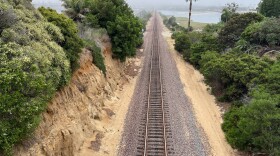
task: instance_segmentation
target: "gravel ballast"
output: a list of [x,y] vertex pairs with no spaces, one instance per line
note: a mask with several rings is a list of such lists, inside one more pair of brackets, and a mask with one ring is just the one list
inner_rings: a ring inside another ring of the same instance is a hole
[[[174,154],[169,155],[188,156],[200,156],[209,155],[207,141],[204,136],[196,121],[192,106],[185,93],[181,82],[176,64],[168,50],[168,45],[161,34],[159,38],[160,46],[160,53],[162,73],[163,88],[165,93],[164,96],[164,102],[168,104],[169,117],[168,121],[171,128],[172,138],[168,140],[172,140],[168,143],[171,144],[174,149]],[[121,143],[120,143],[118,156],[133,156],[137,154],[137,148],[138,144],[141,139],[140,130],[143,123],[143,115],[145,115],[145,103],[147,100],[147,92],[148,88],[151,53],[152,41],[152,30],[153,26],[149,24],[144,41],[144,53],[145,57],[141,73],[140,74],[131,104],[126,118],[124,130]]]

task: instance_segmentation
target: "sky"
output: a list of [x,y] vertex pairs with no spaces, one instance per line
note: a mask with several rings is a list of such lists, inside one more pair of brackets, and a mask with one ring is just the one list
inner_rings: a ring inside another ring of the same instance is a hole
[[[235,2],[239,4],[241,6],[257,6],[257,4],[261,1],[259,0],[196,0],[198,1],[194,2],[194,5],[203,6],[222,6],[228,3]],[[186,4],[185,0],[125,0],[131,5],[136,6],[140,6],[144,4],[147,5],[151,5],[155,6],[160,4],[167,5],[173,4],[180,5],[186,5]],[[33,3],[43,3],[48,4],[52,3],[54,4],[58,4],[62,3],[58,0],[33,0]]]
[[[234,2],[238,3],[240,7],[248,7],[255,8],[260,1],[261,0],[196,0],[198,1],[194,2],[194,6],[223,6],[228,3]],[[143,8],[140,6],[147,5],[155,7],[159,5],[187,5],[186,1],[184,0],[125,0],[133,7],[139,7]]]
[[[174,6],[181,6],[179,7],[185,6],[187,7],[188,6],[185,0],[125,0],[131,7],[136,8],[146,8],[146,7],[159,9],[159,6],[161,6],[167,7],[172,6],[174,9]],[[240,7],[247,7],[252,9],[257,7],[257,3],[258,4],[260,0],[198,0],[193,4],[195,9],[195,7],[206,7],[208,6],[211,7],[225,6],[225,4],[229,3],[234,2],[238,3]],[[39,6],[43,5],[49,7],[57,9],[61,9],[60,5],[63,3],[59,0],[33,0],[33,4],[35,4],[35,6]]]

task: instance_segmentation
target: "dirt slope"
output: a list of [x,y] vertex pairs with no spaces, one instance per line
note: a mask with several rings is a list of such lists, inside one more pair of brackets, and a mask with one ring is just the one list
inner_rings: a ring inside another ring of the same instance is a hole
[[110,43],[103,43],[103,52],[107,69],[107,78],[105,78],[99,69],[92,64],[92,57],[89,51],[85,51],[81,54],[80,67],[74,74],[70,83],[55,95],[54,99],[49,104],[47,110],[42,116],[42,120],[33,137],[26,140],[15,149],[15,156],[34,156],[47,155],[51,156],[94,155],[103,155],[105,154],[112,155],[116,152],[124,118],[130,101],[130,97],[133,92],[136,80],[136,76],[139,70],[141,55],[133,59],[128,59],[126,63],[121,63],[111,58],[111,52]]

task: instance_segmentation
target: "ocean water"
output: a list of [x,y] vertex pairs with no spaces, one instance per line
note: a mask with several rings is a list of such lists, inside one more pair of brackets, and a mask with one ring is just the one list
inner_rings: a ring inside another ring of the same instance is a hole
[[[220,12],[208,11],[203,11],[199,12],[192,12],[192,17],[191,17],[193,21],[197,22],[206,23],[216,23],[220,22],[221,14]],[[189,12],[177,11],[161,10],[160,11],[161,13],[165,15],[179,17],[188,17]]]

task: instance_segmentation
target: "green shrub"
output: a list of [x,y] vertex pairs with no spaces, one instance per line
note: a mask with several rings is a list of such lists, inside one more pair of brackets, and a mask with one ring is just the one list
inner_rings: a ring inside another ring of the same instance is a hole
[[226,134],[226,138],[229,143],[235,148],[242,150],[258,153],[266,153],[270,155],[275,155],[275,156],[280,154],[280,135],[279,131],[280,123],[280,107],[279,109],[280,94],[276,95],[272,95],[268,93],[264,90],[260,88],[260,89],[254,91],[252,97],[253,98],[249,104],[241,107],[242,108],[235,108],[225,114],[224,122],[222,127]]
[[113,0],[115,1],[107,0],[84,0],[85,5],[84,7],[90,10],[84,15],[86,16],[90,16],[95,15],[98,20],[99,25],[103,28],[108,28],[108,22],[113,22],[115,21],[117,16],[121,16],[125,15],[127,16],[131,16],[135,17],[133,13],[133,11],[124,0]]
[[280,27],[278,26],[280,22],[280,19],[278,18],[268,18],[263,21],[259,23],[255,23],[248,26],[242,34],[242,38],[251,43],[251,44],[255,44],[265,46],[280,46]]
[[215,33],[219,33],[222,28],[224,27],[224,23],[218,23],[216,24],[208,24],[203,28],[203,32],[206,33],[212,34]]
[[88,14],[85,19],[85,21],[86,25],[87,25],[93,28],[98,28],[99,26],[98,21],[99,23],[97,16],[96,16],[92,14]]
[[197,43],[201,41],[205,35],[205,34],[200,32],[194,31],[190,32],[187,33],[187,34],[191,42],[191,44]]
[[191,49],[192,45],[197,43],[200,42],[201,38],[202,38],[203,34],[199,32],[192,32],[184,33],[187,31],[183,30],[185,31],[181,31],[175,32],[172,34],[172,38],[175,39],[175,48],[178,52],[182,54],[184,59],[185,60],[189,62],[190,61],[191,53]]
[[97,47],[96,43],[88,40],[87,42],[86,40],[86,48],[90,50],[92,54],[93,58],[93,64],[94,64],[102,71],[105,76],[106,76],[106,67],[104,63],[104,59],[102,55],[101,50],[99,47]]
[[199,62],[200,65],[203,66],[207,63],[218,58],[219,56],[220,58],[220,54],[218,52],[214,51],[205,51],[201,56],[201,58]]
[[31,7],[30,1],[16,1],[14,2],[7,2],[5,3],[12,11],[17,20],[11,25],[6,25],[1,33],[0,42],[0,116],[0,153],[4,152],[5,155],[11,155],[12,147],[26,137],[28,137],[38,125],[40,120],[40,115],[45,109],[48,102],[53,96],[56,90],[68,83],[70,76],[70,65],[64,51],[56,42],[60,42],[64,40],[63,36],[57,27],[52,24],[42,20],[42,16],[35,10]]
[[136,53],[136,47],[137,47],[142,44],[142,26],[138,19],[132,16],[128,16],[125,15],[121,16],[117,16],[115,21],[113,22],[109,22],[107,28],[108,33],[111,38],[112,43],[113,57],[120,59],[121,61],[125,61],[126,57],[130,56],[134,56]]
[[[263,78],[256,82],[266,88],[267,92],[271,94],[280,94],[280,73],[280,62],[279,60],[269,68],[265,70],[265,71],[262,75]],[[279,105],[280,107],[280,102]]]
[[4,3],[0,3],[0,13],[1,11],[0,17],[1,21],[0,19],[0,34],[3,30],[3,29],[7,28],[13,25],[17,20],[17,18],[11,6],[8,5]]
[[186,33],[182,32],[178,33],[177,33],[174,35],[175,39],[175,48],[179,53],[183,53],[182,52],[190,49],[191,43],[190,39]]
[[239,6],[237,3],[229,3],[228,2],[227,7],[225,7],[222,11],[221,20],[222,22],[226,22],[230,20],[230,18],[234,16]]
[[101,30],[100,28],[96,29],[92,28],[87,25],[79,24],[79,36],[83,39],[85,43],[85,47],[89,50],[90,50],[93,58],[93,64],[95,64],[103,73],[106,77],[106,68],[102,54],[101,49],[97,46],[97,42],[94,40],[98,40],[102,39],[103,36],[107,34],[106,29],[102,28]]
[[201,56],[207,51],[207,47],[205,47],[205,44],[201,42],[197,42],[199,43],[196,43],[191,46],[191,50],[190,55],[189,62],[197,68],[199,68],[199,63],[201,59]]
[[221,49],[219,44],[218,43],[217,37],[210,35],[197,32],[190,32],[186,33],[182,32],[174,32],[172,36],[175,40],[175,48],[179,53],[183,54],[184,59],[187,61],[188,61],[194,65],[198,68],[200,67],[199,63],[201,59],[201,56],[204,52],[209,50],[214,51],[218,51]]
[[221,101],[230,101],[239,100],[243,96],[247,94],[252,84],[256,81],[262,78],[262,73],[269,67],[269,63],[257,57],[251,55],[245,54],[236,54],[228,53],[217,57],[217,55],[212,55],[210,59],[204,55],[202,60],[200,62],[205,63],[201,65],[201,70],[205,77],[206,81],[212,88],[214,94],[218,96]]
[[171,36],[172,39],[176,39],[177,35],[178,35],[183,32],[173,32]]
[[231,18],[225,25],[221,30],[219,33],[219,40],[220,44],[224,46],[224,48],[229,47],[233,47],[235,43],[239,40],[242,33],[246,28],[246,27],[255,22],[259,22],[263,20],[265,18],[261,15],[256,13],[243,13],[245,14],[236,15],[232,17]]
[[280,15],[280,0],[262,0],[259,4],[259,8],[258,8],[260,13],[267,17],[279,17]]
[[217,37],[216,37],[212,35],[204,34],[201,40],[201,41],[196,43],[191,46],[190,58],[189,59],[190,63],[194,65],[195,67],[200,68],[200,64],[201,56],[207,51],[219,51],[221,49],[219,44],[218,41]]
[[58,27],[59,27],[64,37],[64,41],[60,42],[58,41],[57,43],[63,47],[66,53],[67,57],[70,61],[72,72],[76,70],[79,66],[78,62],[79,58],[79,55],[83,46],[83,44],[82,40],[78,37],[77,33],[78,33],[77,25],[70,19],[64,15],[63,14],[59,14],[54,10],[49,8],[47,9],[43,7],[41,7],[38,9],[41,13],[47,20],[47,21],[52,23]]
[[176,27],[174,26],[178,25],[176,21],[176,18],[173,16],[169,18],[167,24],[171,26],[172,27]]
[[182,29],[181,26],[180,27],[176,21],[176,17],[172,16],[168,18],[164,21],[164,25],[165,24],[167,28],[172,29],[170,30],[175,31],[178,27],[178,29]]
[[[85,1],[86,0],[63,0],[64,4],[63,4],[65,8],[70,8],[72,9],[67,9],[64,11],[68,17],[69,17],[75,21],[77,22],[81,22],[84,18],[83,13],[86,12],[86,8],[84,8],[89,6],[89,5],[85,3]],[[90,2],[88,1],[86,1],[86,2]]]
[[236,43],[234,49],[235,50],[240,51],[244,51],[245,53],[245,50],[247,54],[248,53],[252,50],[255,50],[251,47],[253,46],[250,44],[251,43],[243,39],[241,39],[237,42]]

